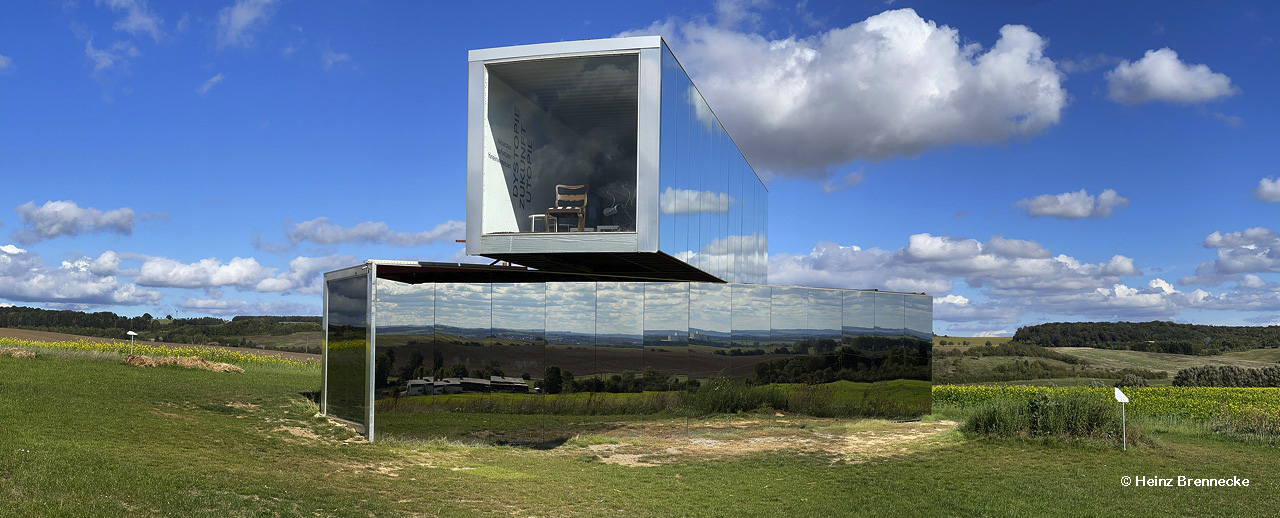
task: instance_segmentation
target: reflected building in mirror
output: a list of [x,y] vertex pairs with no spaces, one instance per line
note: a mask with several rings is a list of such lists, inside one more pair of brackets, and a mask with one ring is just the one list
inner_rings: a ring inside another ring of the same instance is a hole
[[442,418],[441,410],[533,412],[562,407],[550,402],[582,392],[680,394],[695,391],[710,380],[725,378],[792,391],[800,386],[834,393],[832,415],[918,415],[929,411],[932,300],[928,295],[767,284],[767,189],[669,48],[659,37],[632,37],[474,50],[469,55],[466,220],[466,253],[495,260],[492,266],[375,260],[325,275],[326,336],[323,412],[356,423],[372,440],[378,433],[411,434],[421,419]]

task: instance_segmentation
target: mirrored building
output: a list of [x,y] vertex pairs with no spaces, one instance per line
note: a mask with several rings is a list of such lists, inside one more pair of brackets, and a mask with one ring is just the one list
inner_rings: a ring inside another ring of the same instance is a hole
[[380,433],[422,435],[440,429],[440,419],[468,422],[471,416],[493,412],[525,415],[611,411],[582,407],[581,393],[628,393],[661,411],[710,380],[736,379],[752,386],[771,386],[786,394],[825,389],[831,415],[918,415],[929,411],[932,299],[928,295],[767,285],[767,190],[665,43],[657,36],[527,45],[470,52],[467,169],[467,253],[495,259],[491,266],[374,260],[325,275],[326,346],[322,411],[360,426],[371,440]]

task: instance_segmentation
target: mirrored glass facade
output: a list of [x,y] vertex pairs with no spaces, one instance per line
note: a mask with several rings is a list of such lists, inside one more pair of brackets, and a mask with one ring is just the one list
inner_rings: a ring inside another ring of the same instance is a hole
[[928,412],[931,299],[925,295],[762,285],[664,282],[407,283],[377,278],[371,308],[375,316],[376,359],[370,368],[365,347],[365,277],[329,281],[329,407],[332,414],[360,422],[371,382],[377,434],[425,434],[437,428],[422,419],[461,419],[457,414],[566,412],[552,402],[579,392],[670,394],[669,403],[713,377],[739,378],[751,384],[808,384],[859,387],[858,398],[832,402],[843,414],[907,416]]
[[326,281],[326,316],[327,327],[325,347],[325,413],[367,426],[367,403],[369,382],[368,349],[368,275]]
[[511,266],[376,261],[326,275],[325,409],[332,415],[367,424],[366,436],[448,437],[492,443],[529,444],[565,437],[564,426],[597,427],[602,416],[672,413],[729,394],[720,387],[750,386],[754,392],[773,391],[768,408],[817,416],[910,417],[930,412],[932,301],[927,295],[767,285],[768,191],[679,62],[659,37],[649,36],[472,50],[468,62],[466,253],[511,262]]
[[727,281],[743,283],[765,283],[767,274],[767,231],[765,227],[766,189],[672,53],[662,45],[660,154],[659,159],[659,249]]

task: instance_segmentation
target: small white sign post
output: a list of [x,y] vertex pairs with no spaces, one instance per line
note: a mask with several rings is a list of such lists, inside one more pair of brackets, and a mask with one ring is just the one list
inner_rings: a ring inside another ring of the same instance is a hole
[[1129,402],[1128,398],[1118,387],[1114,387],[1114,396],[1117,401],[1121,403],[1122,411],[1122,448],[1127,451],[1127,430],[1125,414],[1125,403]]
[[130,354],[131,356],[134,352],[134,338],[138,335],[137,333],[132,331],[128,331],[127,333],[130,337]]

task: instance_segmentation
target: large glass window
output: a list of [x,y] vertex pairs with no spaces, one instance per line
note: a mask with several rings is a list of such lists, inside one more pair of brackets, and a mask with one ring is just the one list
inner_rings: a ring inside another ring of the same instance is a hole
[[532,60],[487,65],[484,158],[484,233],[567,231],[634,232],[636,227],[637,139],[639,67],[638,53]]

